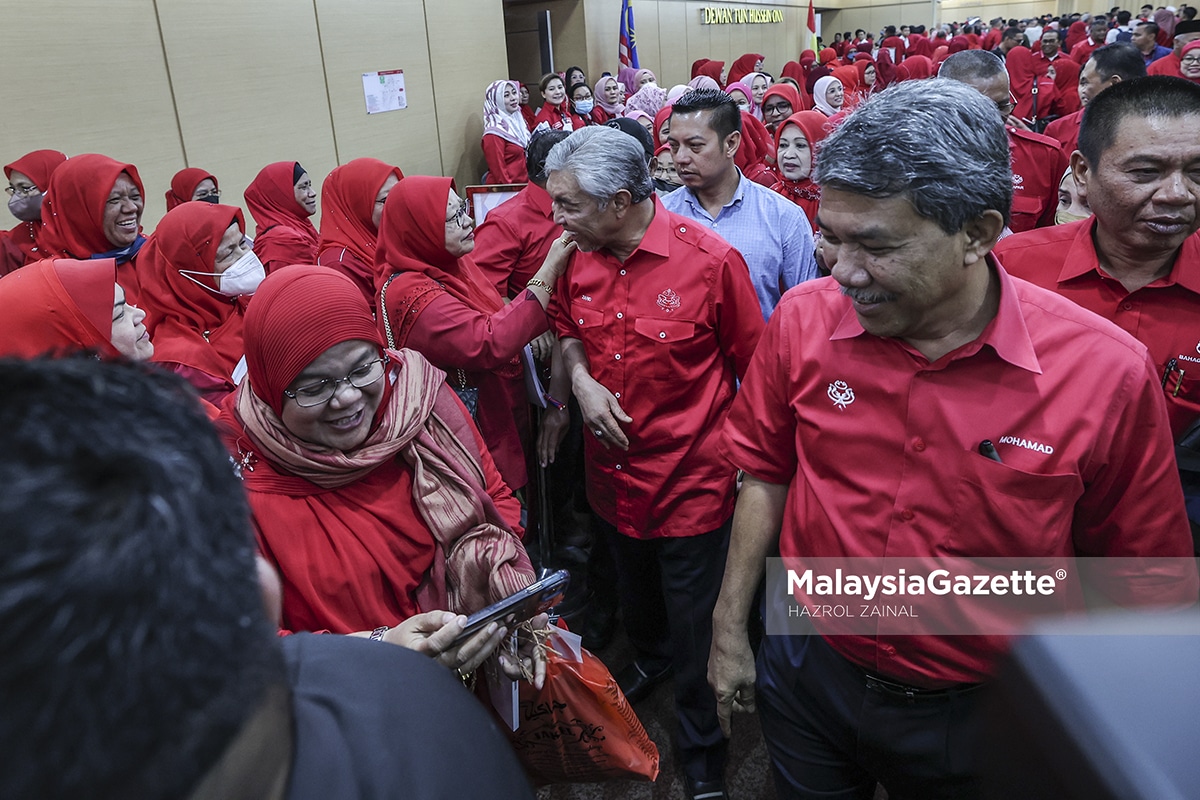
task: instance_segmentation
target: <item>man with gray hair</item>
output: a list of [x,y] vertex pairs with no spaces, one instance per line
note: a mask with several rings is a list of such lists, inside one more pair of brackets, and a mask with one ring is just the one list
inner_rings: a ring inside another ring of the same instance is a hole
[[735,486],[735,470],[718,452],[720,429],[765,325],[746,263],[737,250],[706,228],[667,211],[654,194],[644,155],[632,137],[599,125],[575,132],[551,151],[546,166],[554,217],[580,249],[559,282],[553,303],[564,359],[587,429],[585,449],[588,498],[614,554],[625,627],[637,659],[616,677],[631,702],[636,702],[673,671],[677,719],[677,757],[685,772],[691,797],[724,798],[725,743],[705,676],[713,611],[727,549]]
[[[1190,567],[1170,601],[1198,591],[1179,484],[1169,475],[1173,458],[1165,405],[1144,346],[1123,331],[1051,293],[1007,275],[990,254],[1010,210],[1009,141],[993,102],[958,82],[936,79],[901,84],[863,103],[824,143],[816,174],[822,195],[818,218],[831,277],[800,285],[785,296],[771,318],[725,425],[724,452],[746,473],[738,500],[724,581],[714,617],[709,677],[726,730],[732,709],[755,709],[755,688],[765,700],[757,706],[781,798],[871,798],[877,781],[895,798],[979,797],[978,708],[1005,640],[999,636],[884,635],[873,626],[832,637],[827,620],[812,619],[818,635],[773,635],[771,618],[755,666],[744,623],[768,556],[867,559],[847,568],[879,576],[883,557],[1172,556]],[[1161,598],[1167,591],[1133,579],[1128,596]],[[768,597],[783,595],[785,586],[767,585]]]
[[[1015,106],[1010,89],[1009,73],[1002,62],[990,53],[979,50],[967,50],[955,54],[946,59],[939,69],[938,76],[967,84],[989,99],[1005,120],[1011,156],[1012,206],[1009,225],[1013,233],[1053,225],[1058,201],[1058,187],[1067,166],[1066,158],[1061,152],[1056,141],[1027,129],[1020,120],[1013,116]],[[963,168],[969,170],[971,166],[964,164]]]

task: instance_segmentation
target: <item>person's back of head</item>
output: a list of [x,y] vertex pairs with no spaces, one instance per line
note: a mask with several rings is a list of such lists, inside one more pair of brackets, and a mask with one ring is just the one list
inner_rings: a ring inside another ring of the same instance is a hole
[[937,76],[963,83],[974,85],[981,82],[986,82],[1003,75],[1007,75],[1003,61],[990,51],[978,50],[965,50],[951,55],[940,65]]
[[[937,79],[903,82],[865,101],[823,141],[813,180],[825,188],[878,198],[905,197],[920,216],[933,220],[946,234],[958,233],[967,222],[992,209],[1008,219],[1013,197],[1008,139],[1002,119],[992,104],[975,90],[954,81]],[[983,54],[996,61],[996,57],[982,51],[963,51]],[[903,116],[907,124],[897,126],[895,120]]]
[[1160,76],[1150,76],[1117,83],[1100,93],[1087,105],[1081,121],[1077,148],[1093,170],[1097,169],[1104,155],[1115,142],[1121,122],[1128,117],[1148,119],[1176,119],[1200,116],[1200,85],[1179,78]]
[[1116,76],[1122,81],[1128,81],[1143,77],[1147,74],[1145,61],[1140,52],[1133,44],[1126,42],[1118,42],[1095,49],[1088,60],[1095,61],[1095,69],[1099,79],[1106,82]]
[[546,181],[545,164],[546,158],[553,146],[569,136],[569,131],[557,130],[542,130],[533,134],[526,148],[526,166],[529,179],[536,184],[544,188]]
[[0,361],[0,482],[0,516],[5,520],[0,559],[0,797],[84,797],[184,797],[214,763],[272,684],[283,680],[282,660],[259,593],[247,505],[227,454],[184,380],[144,366],[78,357],[60,360]]
[[1004,31],[1002,39],[1003,43],[1010,43],[1014,46],[1021,43],[1024,37],[1024,33],[1021,29],[1014,25],[1009,27]]
[[547,157],[545,170],[547,175],[562,171],[571,174],[582,192],[596,202],[599,209],[604,210],[612,199],[621,191],[629,193],[629,202],[635,205],[653,196],[653,187],[644,150],[633,137],[619,130],[606,126],[590,126],[575,131],[553,147]]

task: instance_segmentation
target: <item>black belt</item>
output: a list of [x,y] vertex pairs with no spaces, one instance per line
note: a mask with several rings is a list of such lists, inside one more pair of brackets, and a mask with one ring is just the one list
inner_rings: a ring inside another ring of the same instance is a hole
[[869,689],[897,698],[902,698],[912,702],[920,700],[937,700],[972,691],[986,684],[980,683],[963,683],[944,688],[932,689],[910,686],[891,681],[869,673],[863,672],[866,685]]

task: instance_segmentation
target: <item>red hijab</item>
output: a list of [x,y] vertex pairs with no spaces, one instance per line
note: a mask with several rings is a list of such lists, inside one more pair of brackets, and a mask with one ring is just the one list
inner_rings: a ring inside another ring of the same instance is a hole
[[783,77],[790,78],[798,83],[802,85],[804,81],[804,73],[801,64],[795,61],[789,61],[784,64],[781,75]]
[[763,105],[765,106],[770,98],[774,96],[778,96],[784,99],[791,105],[793,114],[806,109],[807,107],[805,102],[801,97],[799,92],[793,87],[785,83],[779,83],[771,86],[763,95]]
[[120,174],[126,173],[144,198],[144,187],[135,167],[98,154],[84,154],[70,158],[55,170],[50,179],[42,209],[44,253],[56,257],[85,259],[95,254],[106,253],[117,247],[104,235],[103,216],[107,200]]
[[769,174],[769,164],[774,163],[774,143],[763,123],[748,112],[741,112],[742,120],[741,142],[735,157],[735,163],[749,179],[758,182],[768,181],[768,185],[774,182],[767,178],[763,178],[764,173]]
[[248,209],[256,222],[255,239],[274,227],[286,227],[311,244],[315,254],[319,236],[305,208],[296,201],[294,175],[297,162],[285,161],[270,164],[263,168],[247,188],[243,195]]
[[897,68],[892,59],[889,51],[885,48],[881,48],[876,58],[876,81],[873,88],[873,92],[877,93],[891,85],[897,81]]
[[652,133],[656,147],[666,144],[660,137],[659,132],[664,121],[668,119],[671,115],[673,108],[672,104],[667,104],[662,107],[654,117]]
[[[424,302],[414,301],[413,308],[419,312],[441,289],[477,311],[491,314],[503,308],[503,302],[492,283],[483,276],[469,255],[456,258],[445,249],[445,212],[448,195],[455,185],[450,177],[408,176],[392,189],[385,204],[375,260],[376,285],[380,287],[395,273],[399,273],[388,288],[389,298],[398,298],[422,291],[426,292]],[[397,346],[402,346],[407,334],[398,332]]]
[[818,53],[820,66],[829,66],[832,62],[837,61],[837,53],[831,48],[826,47],[820,50],[819,55]]
[[816,218],[820,196],[819,188],[811,179],[812,171],[816,169],[818,144],[828,135],[829,120],[821,113],[816,111],[801,111],[791,116],[777,127],[775,137],[776,149],[786,126],[793,125],[798,126],[808,141],[811,154],[811,167],[809,176],[797,181],[787,179],[779,168],[780,180],[770,188],[776,192],[793,201],[803,209],[812,227],[816,230]]
[[[45,193],[48,189],[52,173],[68,159],[64,154],[55,150],[35,150],[4,167],[5,178],[11,179],[13,171],[24,173],[39,190]],[[43,222],[40,220],[22,221],[10,232],[10,240],[19,247],[27,263],[42,255],[39,239],[42,235]]]
[[373,158],[358,158],[332,170],[323,183],[321,195],[322,213],[319,252],[331,248],[347,248],[367,270],[361,277],[372,284],[378,231],[372,221],[376,197],[390,174],[402,180],[404,176],[399,168]]
[[931,61],[927,56],[916,56],[906,57],[902,65],[900,65],[905,67],[908,74],[908,79],[928,79],[932,74],[933,70]]
[[702,66],[710,60],[706,58],[702,58],[692,62],[690,79],[694,79],[702,74],[700,70]]
[[764,56],[760,54],[748,53],[741,56],[733,62],[728,75],[728,83],[738,82],[744,77],[755,71],[755,64],[759,61],[763,60]]
[[186,168],[176,173],[171,182],[171,188],[165,194],[166,206],[168,211],[184,203],[192,201],[192,197],[198,185],[205,180],[212,180],[215,188],[220,188],[215,176],[201,168]]
[[709,60],[699,67],[697,78],[701,75],[709,77],[713,80],[720,86],[725,86],[722,81],[721,74],[725,61]]
[[0,278],[0,302],[6,310],[0,317],[0,356],[31,358],[50,352],[68,352],[84,349],[96,350],[104,356],[115,357],[120,355],[111,343],[114,295],[116,280],[116,265],[113,259],[82,260],[62,259],[44,259]]
[[217,291],[218,279],[208,276],[189,276],[212,289],[200,287],[180,271],[212,273],[222,237],[232,223],[245,233],[245,222],[241,210],[232,206],[195,202],[186,202],[169,211],[162,219],[144,247],[138,261],[140,300],[147,312],[147,326],[155,346],[153,361],[179,364],[200,370],[216,378],[225,380],[232,391],[232,372],[244,354],[243,333],[244,304],[250,299],[223,296]]

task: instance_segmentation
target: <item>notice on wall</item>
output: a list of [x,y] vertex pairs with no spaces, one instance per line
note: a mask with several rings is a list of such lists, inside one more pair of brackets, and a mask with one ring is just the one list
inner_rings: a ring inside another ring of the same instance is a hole
[[377,72],[362,73],[363,86],[367,113],[373,114],[403,109],[407,107],[403,70],[389,70]]

